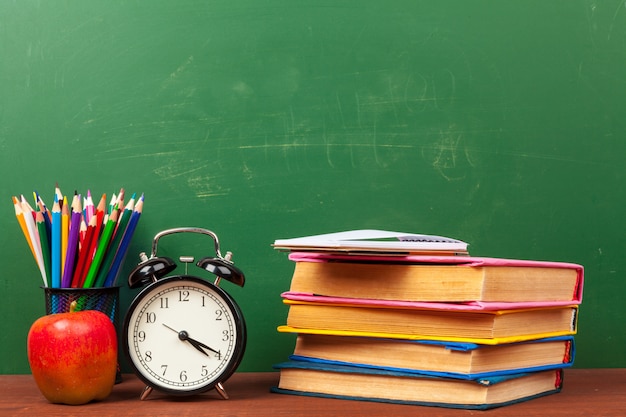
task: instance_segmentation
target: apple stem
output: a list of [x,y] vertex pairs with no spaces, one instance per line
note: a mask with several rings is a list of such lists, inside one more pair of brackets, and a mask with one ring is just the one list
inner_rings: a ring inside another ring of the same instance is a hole
[[75,300],[71,302],[69,311],[70,313],[74,313],[76,310],[77,305],[77,301]]

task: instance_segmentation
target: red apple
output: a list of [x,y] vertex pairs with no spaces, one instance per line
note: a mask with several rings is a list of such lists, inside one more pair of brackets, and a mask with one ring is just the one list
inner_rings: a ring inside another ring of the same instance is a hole
[[36,320],[31,327],[27,337],[28,358],[32,374],[39,389],[47,400],[53,403],[58,403],[76,405],[106,398],[111,392],[115,382],[117,366],[117,338],[115,329],[109,317],[103,313],[96,310],[74,311],[75,302],[73,302],[69,312],[47,315]]

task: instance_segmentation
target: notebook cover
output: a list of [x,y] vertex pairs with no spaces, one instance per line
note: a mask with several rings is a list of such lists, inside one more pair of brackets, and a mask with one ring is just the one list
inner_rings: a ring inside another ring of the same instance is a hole
[[362,229],[286,239],[277,239],[272,246],[279,248],[294,249],[301,248],[324,250],[348,250],[380,252],[405,252],[425,250],[461,251],[466,253],[468,244],[462,241],[448,237],[381,230],[369,229]]

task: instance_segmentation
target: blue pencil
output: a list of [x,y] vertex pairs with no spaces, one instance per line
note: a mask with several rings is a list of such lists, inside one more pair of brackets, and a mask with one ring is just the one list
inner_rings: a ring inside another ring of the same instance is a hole
[[129,245],[142,212],[144,197],[143,193],[135,205],[133,212],[129,220],[125,231],[105,280],[104,286],[107,287],[115,285],[116,278],[122,263],[125,258]]
[[54,203],[52,208],[51,217],[51,275],[50,286],[53,288],[61,288],[61,211],[58,197],[55,195]]

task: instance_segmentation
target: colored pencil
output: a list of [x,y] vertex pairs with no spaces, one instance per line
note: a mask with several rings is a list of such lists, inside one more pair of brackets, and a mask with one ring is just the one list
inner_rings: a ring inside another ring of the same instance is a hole
[[[106,221],[106,196],[107,195],[103,194],[96,209],[96,214],[95,212],[96,220],[96,229],[95,233],[96,239],[99,239],[102,231],[102,228]],[[90,256],[92,259],[94,255],[97,248],[95,245],[91,250]]]
[[87,224],[85,220],[84,213],[81,217],[79,235],[79,249],[83,243],[84,239],[86,235],[87,228]]
[[87,253],[87,258],[85,266],[78,286],[83,287],[86,277],[87,273],[91,267],[98,245],[103,225],[105,221],[106,212],[106,194],[103,194],[96,208],[96,211],[94,217],[96,218],[95,222],[95,226],[94,235],[91,241],[89,250]]
[[80,227],[82,215],[82,204],[80,195],[75,194],[72,203],[72,209],[67,247],[67,253],[65,261],[65,266],[63,270],[62,281],[62,288],[68,288],[71,286],[71,282],[75,267],[76,253],[78,249]]
[[40,271],[45,286],[47,286],[48,278],[46,274],[42,251],[38,237],[38,233],[36,228],[33,210],[22,194],[20,202],[24,214],[24,218],[27,230],[34,249],[36,261]]
[[120,191],[117,196],[115,203],[120,209],[123,207],[124,207],[125,196],[125,192],[124,188],[121,188]]
[[29,213],[34,221],[35,218],[35,212],[33,208],[28,202],[24,196],[25,195],[20,195],[20,203],[24,212],[25,213]]
[[119,270],[126,256],[130,243],[143,209],[144,195],[142,194],[135,205],[118,248],[113,262],[106,278],[104,286],[107,287],[115,285]]
[[117,195],[114,193],[113,193],[110,201],[108,207],[105,212],[106,213],[104,218],[105,224],[108,220],[108,218],[110,214],[115,206],[115,205],[118,200]]
[[55,183],[54,202],[51,209],[46,206],[40,194],[36,190],[32,193],[34,200],[33,206],[21,195],[12,197],[16,218],[41,275],[44,287],[63,288],[90,288],[114,285],[126,255],[131,240],[143,210],[144,194],[137,201],[135,193],[125,204],[125,191],[122,187],[118,193],[113,195],[108,205],[106,194],[102,194],[99,203],[95,207],[90,189],[84,199],[76,190],[71,201],[61,193],[58,183]]
[[19,199],[14,196],[12,197],[15,211],[15,214],[21,229],[27,242],[32,254],[34,259],[37,259],[34,247],[33,247],[29,232],[26,225],[23,211]]
[[97,216],[92,216],[86,230],[85,236],[79,250],[77,265],[72,278],[71,287],[76,288],[82,287],[89,263],[88,262],[93,241],[98,239],[95,235]]
[[117,223],[118,217],[118,211],[117,207],[114,207],[110,214],[100,237],[96,251],[83,285],[83,288],[90,288],[94,286],[99,269],[101,265]]
[[49,277],[51,269],[51,262],[49,242],[48,234],[46,228],[45,222],[43,214],[40,210],[36,210],[36,224],[39,238],[39,242],[42,250],[42,254],[46,276]]
[[61,254],[60,262],[61,268],[61,276],[63,276],[65,270],[65,266],[67,254],[68,243],[70,223],[71,220],[70,207],[66,196],[65,195],[60,203],[61,209]]
[[51,220],[50,213],[48,209],[40,195],[35,191],[34,194],[36,204],[40,211],[42,212],[46,226],[48,237],[50,237],[51,229]]
[[97,276],[95,286],[100,287],[104,286],[110,269],[114,260],[116,253],[125,231],[129,220],[133,212],[135,204],[135,196],[134,194],[127,204],[118,220],[115,230],[110,243],[110,248],[107,252],[104,259]]
[[88,190],[87,193],[87,197],[85,198],[84,207],[84,211],[85,223],[88,225],[90,222],[91,218],[95,213],[95,208],[92,196],[90,190]]
[[56,183],[55,186],[55,195],[59,202],[60,206],[64,205],[63,204],[64,197],[59,187],[58,183]]
[[58,288],[61,286],[61,246],[62,244],[61,229],[62,224],[60,203],[56,194],[55,196],[51,214],[51,245],[50,243],[51,251],[51,287]]
[[97,276],[95,286],[100,287],[104,286],[108,273],[115,257],[116,251],[121,241],[130,217],[133,211],[135,203],[134,196],[133,196],[124,209],[122,213],[118,218],[118,222],[116,226],[107,251]]

